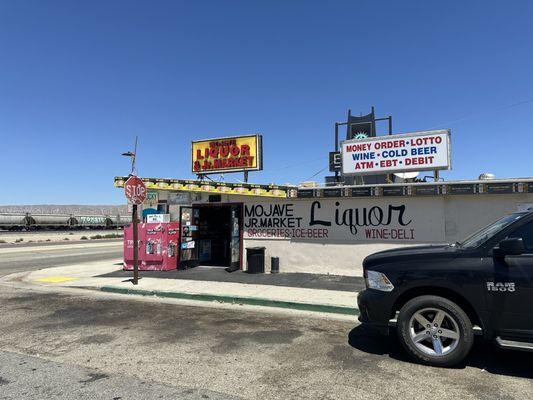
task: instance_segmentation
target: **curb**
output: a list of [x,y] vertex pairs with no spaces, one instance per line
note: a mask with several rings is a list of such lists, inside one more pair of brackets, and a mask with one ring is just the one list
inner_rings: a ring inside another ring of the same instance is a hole
[[356,308],[338,306],[295,302],[274,300],[259,298],[231,296],[186,293],[180,292],[171,292],[144,290],[134,289],[118,288],[107,286],[102,286],[99,291],[111,293],[148,296],[154,296],[168,298],[192,300],[211,302],[216,301],[224,303],[271,307],[277,308],[292,309],[303,311],[309,311],[316,312],[358,316],[360,311]]

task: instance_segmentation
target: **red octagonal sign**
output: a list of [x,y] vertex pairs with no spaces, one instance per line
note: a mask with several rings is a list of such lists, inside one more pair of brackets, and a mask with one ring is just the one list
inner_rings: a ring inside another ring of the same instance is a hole
[[125,186],[125,195],[129,202],[133,204],[140,205],[146,200],[147,190],[143,180],[135,176],[131,176],[126,182],[124,188]]

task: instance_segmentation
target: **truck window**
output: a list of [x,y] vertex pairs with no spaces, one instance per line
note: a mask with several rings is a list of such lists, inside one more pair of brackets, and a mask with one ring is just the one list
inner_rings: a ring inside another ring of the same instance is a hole
[[510,238],[522,238],[526,250],[525,252],[529,254],[533,254],[533,222],[531,222],[519,228],[508,236]]
[[479,246],[488,240],[508,226],[512,223],[523,217],[525,215],[520,213],[508,215],[496,221],[482,229],[473,234],[462,242],[457,242],[458,246],[465,248],[475,248]]

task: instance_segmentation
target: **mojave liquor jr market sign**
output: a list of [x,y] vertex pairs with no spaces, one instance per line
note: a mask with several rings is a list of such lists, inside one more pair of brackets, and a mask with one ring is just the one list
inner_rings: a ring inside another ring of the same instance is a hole
[[412,198],[403,200],[373,199],[327,199],[284,201],[269,201],[249,203],[244,203],[244,239],[281,239],[322,243],[323,242],[404,242],[418,243],[443,242],[445,238],[444,219],[444,205],[442,199]]
[[197,141],[192,141],[192,172],[198,174],[204,174],[217,173],[262,170],[262,135],[248,135],[246,136],[240,136],[228,137]]
[[359,140],[351,140],[342,142],[342,173],[349,175],[360,175],[387,172],[428,171],[433,170],[450,169],[450,130],[435,130],[398,135],[382,136]]

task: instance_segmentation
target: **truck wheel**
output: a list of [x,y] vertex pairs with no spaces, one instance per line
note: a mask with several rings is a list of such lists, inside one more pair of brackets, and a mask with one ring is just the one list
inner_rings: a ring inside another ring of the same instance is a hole
[[473,344],[474,339],[471,321],[464,311],[456,304],[445,298],[437,296],[419,296],[409,301],[401,308],[397,321],[398,336],[403,346],[411,356],[420,362],[433,366],[448,367],[459,363],[467,356]]

